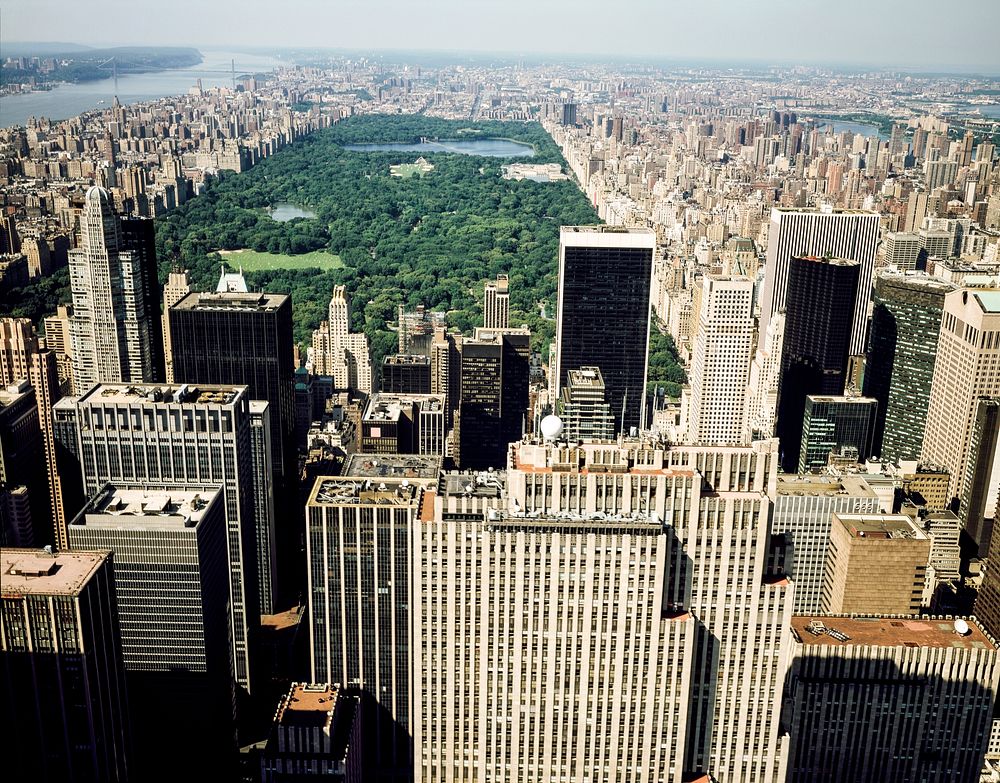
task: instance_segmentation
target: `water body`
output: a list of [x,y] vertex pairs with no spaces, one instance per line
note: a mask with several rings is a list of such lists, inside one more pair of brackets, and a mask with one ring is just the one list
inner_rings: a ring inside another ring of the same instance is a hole
[[504,158],[513,157],[533,157],[535,153],[534,148],[529,144],[503,139],[490,139],[460,140],[426,141],[418,143],[355,144],[343,146],[346,150],[360,152],[392,151],[399,152],[418,152],[422,153],[449,152],[457,154]]
[[[203,63],[181,69],[119,76],[119,100],[124,104],[158,99],[187,93],[200,77],[204,88],[232,85],[231,64],[235,59],[237,76],[247,73],[268,72],[283,64],[281,60],[272,57],[217,50],[203,52]],[[24,125],[29,117],[47,117],[54,120],[65,119],[93,109],[111,107],[115,93],[114,79],[110,77],[102,80],[60,85],[48,90],[0,97],[0,126],[5,127],[16,124]]]
[[834,134],[838,134],[844,131],[849,131],[857,135],[866,136],[878,136],[883,140],[888,139],[888,136],[882,132],[878,126],[862,123],[846,121],[826,121],[818,120],[820,130],[824,133],[832,127]]
[[312,219],[317,217],[316,213],[301,208],[291,203],[277,203],[270,208],[269,215],[272,220],[279,222],[287,222],[296,218],[303,218]]

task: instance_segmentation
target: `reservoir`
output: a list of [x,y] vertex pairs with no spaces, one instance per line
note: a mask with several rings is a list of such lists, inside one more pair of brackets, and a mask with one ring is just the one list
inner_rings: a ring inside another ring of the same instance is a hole
[[316,213],[301,208],[291,203],[277,203],[272,206],[269,211],[270,218],[278,222],[287,222],[296,218],[304,218],[311,219],[317,217]]
[[[237,77],[250,73],[266,73],[283,64],[281,60],[273,57],[217,50],[208,51],[202,50],[203,63],[186,68],[119,76],[118,96],[121,103],[125,104],[186,94],[200,77],[204,88],[232,85],[231,62],[235,60]],[[60,84],[51,90],[0,96],[0,127],[25,124],[29,116],[58,120],[76,116],[83,112],[99,108],[111,108],[115,94],[114,79],[110,78],[94,81]]]
[[535,151],[531,145],[504,139],[491,139],[424,141],[417,143],[354,144],[344,145],[344,149],[357,152],[373,152],[382,151],[430,153],[437,152],[447,152],[465,155],[474,155],[490,157],[534,157]]

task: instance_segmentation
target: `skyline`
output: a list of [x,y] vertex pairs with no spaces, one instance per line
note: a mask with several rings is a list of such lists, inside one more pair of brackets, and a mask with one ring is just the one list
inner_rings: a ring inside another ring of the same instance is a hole
[[[229,0],[205,6],[191,0],[178,0],[173,5],[176,13],[138,25],[124,13],[130,5],[122,0],[96,0],[83,6],[61,0],[18,1],[4,8],[1,49],[14,44],[56,41],[97,47],[114,45],[191,46],[209,49],[319,49],[344,52],[411,52],[600,58],[625,59],[633,62],[881,67],[915,72],[1000,73],[1000,65],[990,31],[1000,28],[1000,4],[980,4],[976,26],[949,31],[931,23],[938,8],[928,0],[905,4],[893,0],[874,9],[860,0],[849,0],[823,19],[820,31],[809,7],[784,0],[770,0],[764,8],[718,0],[693,7],[636,0],[615,6],[623,23],[618,29],[595,23],[606,7],[594,0],[550,3],[540,9],[522,0],[478,0],[472,3],[455,0],[376,0],[368,4],[350,0],[333,9],[319,0],[290,0],[280,18],[246,15],[245,5]],[[236,16],[241,22],[239,40],[206,39],[206,32],[191,32],[190,14],[197,14],[199,31],[231,30]],[[306,13],[317,22],[304,28],[294,23]],[[369,19],[395,19],[392,26],[370,25]],[[787,31],[816,30],[815,35],[786,35]],[[88,23],[97,14],[106,22],[97,28]],[[704,35],[670,35],[688,29]],[[624,24],[642,15],[643,25]]]

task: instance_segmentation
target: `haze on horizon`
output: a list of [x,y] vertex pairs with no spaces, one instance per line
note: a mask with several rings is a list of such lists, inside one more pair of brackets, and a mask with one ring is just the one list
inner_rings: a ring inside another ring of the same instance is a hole
[[783,0],[516,0],[284,0],[278,5],[252,0],[170,0],[166,13],[153,12],[136,0],[7,0],[1,12],[3,42],[57,41],[91,45],[173,45],[220,49],[242,47],[506,52],[515,54],[588,55],[644,59],[888,66],[908,70],[975,70],[1000,74],[1000,1],[974,0],[965,19],[946,14],[935,0],[841,0],[836,4]]

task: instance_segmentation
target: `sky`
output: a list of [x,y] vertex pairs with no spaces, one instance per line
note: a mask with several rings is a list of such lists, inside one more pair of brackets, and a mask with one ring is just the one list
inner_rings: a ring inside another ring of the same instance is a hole
[[242,46],[483,51],[523,54],[586,55],[779,63],[868,64],[929,71],[974,69],[1000,74],[1000,0],[974,0],[953,4],[929,0],[157,0],[0,0],[1,41],[59,41],[93,45],[176,45],[226,49]]

